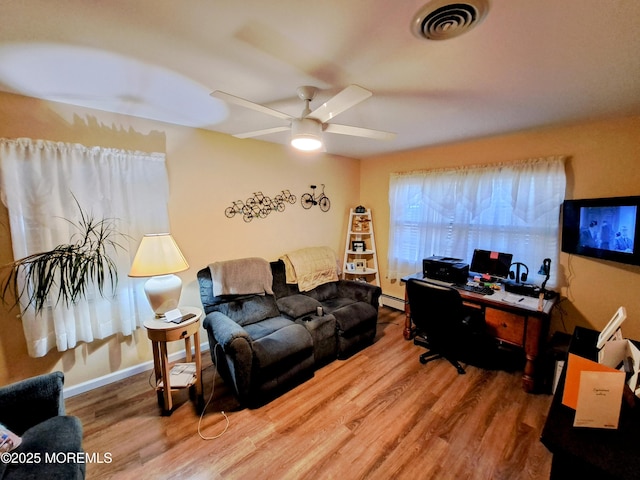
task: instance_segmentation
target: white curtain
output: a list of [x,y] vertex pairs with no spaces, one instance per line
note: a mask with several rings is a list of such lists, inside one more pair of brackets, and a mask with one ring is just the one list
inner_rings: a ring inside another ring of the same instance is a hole
[[544,258],[552,259],[552,272],[547,287],[556,286],[559,242],[560,207],[564,199],[566,182],[563,157],[549,157],[504,164],[391,174],[389,187],[390,221],[388,260],[389,278],[395,280],[422,270],[422,259],[434,255],[460,258],[470,263],[475,248],[513,254],[513,262],[524,262],[529,268],[529,280],[539,284],[545,277],[536,275]]
[[111,255],[117,264],[118,280],[115,295],[108,283],[103,298],[96,289],[76,304],[68,307],[61,302],[36,316],[32,307],[21,316],[30,357],[40,357],[56,346],[59,352],[75,347],[78,342],[89,342],[116,334],[130,335],[152,311],[137,282],[127,277],[131,262],[142,234],[168,231],[168,182],[164,154],[121,150],[22,138],[16,140],[0,139],[0,168],[2,199],[8,210],[14,259],[20,259],[32,254],[50,250],[59,244],[68,244],[77,230],[72,224],[78,222],[80,214],[75,198],[84,212],[96,219],[112,219],[121,235],[116,240],[124,249],[116,249]]

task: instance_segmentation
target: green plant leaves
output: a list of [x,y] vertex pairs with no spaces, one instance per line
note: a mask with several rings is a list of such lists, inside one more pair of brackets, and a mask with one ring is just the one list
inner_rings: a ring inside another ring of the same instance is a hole
[[[118,232],[113,219],[96,220],[93,216],[86,213],[74,197],[80,211],[80,219],[77,224],[69,221],[78,231],[70,238],[71,243],[59,245],[49,251],[34,254],[15,261],[3,267],[7,272],[2,281],[1,286],[3,302],[9,295],[14,295],[16,306],[23,299],[24,311],[33,306],[37,315],[50,305],[57,306],[61,301],[68,307],[87,295],[94,284],[100,295],[105,297],[105,289],[109,284],[113,293],[116,289],[118,281],[117,265],[109,254],[123,247],[115,240],[123,235]],[[24,282],[20,284],[21,274],[24,274]]]

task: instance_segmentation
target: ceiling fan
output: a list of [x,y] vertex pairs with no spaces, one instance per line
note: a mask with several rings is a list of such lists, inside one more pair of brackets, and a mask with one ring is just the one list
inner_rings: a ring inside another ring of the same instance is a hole
[[322,137],[323,132],[385,140],[392,140],[397,134],[388,132],[328,122],[346,110],[365,100],[371,96],[371,92],[357,85],[350,85],[312,111],[309,106],[318,91],[317,87],[303,86],[297,89],[297,96],[306,103],[299,119],[282,112],[221,91],[212,91],[211,96],[240,106],[258,111],[290,122],[289,126],[280,126],[232,135],[238,138],[249,138],[289,130],[291,131],[291,144],[297,149],[310,151],[319,149],[323,146]]

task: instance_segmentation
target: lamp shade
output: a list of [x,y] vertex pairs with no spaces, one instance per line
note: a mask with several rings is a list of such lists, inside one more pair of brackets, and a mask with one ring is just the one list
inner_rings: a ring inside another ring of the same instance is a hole
[[130,277],[149,277],[170,274],[186,270],[189,266],[172,236],[168,233],[160,234],[146,234],[142,239],[135,256],[129,274]]
[[310,151],[318,150],[323,146],[322,139],[322,126],[320,122],[307,118],[306,118],[292,120],[291,129],[291,145],[299,150]]
[[178,307],[182,286],[182,280],[173,273],[185,270],[189,267],[183,255],[171,235],[167,233],[161,234],[149,234],[144,236],[139,246],[129,273],[129,277],[152,277],[145,284],[145,293],[152,309],[155,313],[157,318],[165,317],[166,313]]

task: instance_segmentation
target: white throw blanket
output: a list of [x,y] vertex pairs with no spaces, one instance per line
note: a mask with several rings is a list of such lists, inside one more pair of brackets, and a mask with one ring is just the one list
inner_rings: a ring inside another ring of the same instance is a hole
[[213,283],[213,290],[214,296],[225,295],[268,294],[273,294],[272,286],[273,280],[272,273],[269,262],[264,259],[255,257],[231,260],[212,263],[209,266]]
[[309,291],[318,286],[330,282],[339,280],[338,274],[337,259],[335,253],[329,247],[309,247],[291,252],[281,257],[285,265],[286,281],[291,284],[297,283],[298,287],[301,292]]

